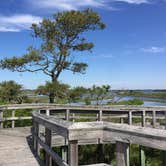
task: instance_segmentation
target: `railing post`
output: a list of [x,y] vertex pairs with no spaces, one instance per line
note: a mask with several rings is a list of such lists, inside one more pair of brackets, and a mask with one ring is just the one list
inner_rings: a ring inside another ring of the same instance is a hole
[[67,109],[65,115],[65,120],[68,121],[69,121],[70,117],[70,111],[71,110]]
[[72,116],[72,121],[75,122],[75,113],[73,113]]
[[129,159],[129,144],[120,142],[117,141],[116,144],[116,158],[117,166],[129,166],[129,162],[130,164]]
[[132,125],[132,111],[129,111],[128,114],[128,124],[131,125]]
[[[67,150],[67,146],[62,146],[61,148],[61,152],[62,158],[66,163],[67,161],[68,151]],[[68,108],[65,113],[65,120],[68,121],[70,120],[70,111]],[[65,140],[65,144],[66,142],[66,138],[64,138]]]
[[146,121],[146,117],[145,119],[146,113],[144,109],[141,113],[142,113],[142,122],[141,120],[142,124],[142,127],[145,127]]
[[145,166],[145,160],[146,156],[145,158],[145,152],[144,147],[140,145],[139,147],[140,159],[140,166]]
[[38,140],[39,134],[39,124],[37,122],[33,121],[33,135],[34,135],[33,139],[34,143],[33,141],[34,149],[34,150],[38,156],[40,156],[40,152]]
[[99,110],[98,119],[98,121],[102,121],[102,114],[103,114],[102,110]]
[[[12,128],[15,128],[15,120],[12,120]],[[15,116],[15,110],[12,110],[12,118],[16,117]]]
[[74,141],[69,141],[69,166],[78,166],[78,141],[76,140],[72,140]]
[[67,164],[67,146],[62,146],[61,149],[62,160],[66,162]]
[[124,122],[124,118],[121,117],[120,119],[120,123],[123,124]]
[[3,116],[3,112],[4,111],[0,110],[0,119],[1,121],[2,120],[1,122],[0,120],[0,129],[1,128],[3,128]]
[[[48,145],[51,149],[52,139],[52,133],[50,129],[46,128],[45,129],[45,141],[46,145]],[[46,152],[45,158],[45,162],[46,166],[52,166],[52,159],[50,155]]]
[[46,111],[46,115],[49,116],[50,116],[50,110],[48,108]]
[[153,111],[152,114],[152,125],[154,129],[156,126],[156,111]]
[[165,131],[166,129],[166,110],[165,112]]

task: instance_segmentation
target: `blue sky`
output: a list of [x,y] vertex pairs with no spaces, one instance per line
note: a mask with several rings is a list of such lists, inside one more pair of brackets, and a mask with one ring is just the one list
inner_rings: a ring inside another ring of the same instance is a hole
[[[166,22],[165,18],[166,14],[166,0],[83,0],[30,0],[8,0],[0,2],[0,60],[5,57],[20,56],[25,53],[28,46],[32,44],[37,45],[38,41],[32,38],[31,35],[30,27],[33,22],[39,23],[44,18],[51,18],[52,14],[58,11],[77,9],[92,8],[100,14],[107,27],[104,31],[98,31],[86,34],[87,40],[94,42],[95,46],[92,53],[87,52],[76,55],[77,59],[88,63],[89,66],[85,75],[77,74],[74,75],[70,72],[65,72],[60,76],[60,80],[73,86],[81,85],[86,86],[108,84],[112,85],[112,89],[166,89]],[[35,88],[39,85],[50,79],[42,73],[15,73],[5,70],[0,70],[0,81],[9,80],[14,80],[24,85],[25,88]]]

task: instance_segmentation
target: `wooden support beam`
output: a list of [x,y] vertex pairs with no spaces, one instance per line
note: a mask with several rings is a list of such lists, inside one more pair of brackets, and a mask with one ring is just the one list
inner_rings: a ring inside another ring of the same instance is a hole
[[128,114],[128,124],[131,125],[132,125],[132,111],[129,111]]
[[146,156],[145,155],[145,151],[144,147],[140,145],[139,147],[140,161],[140,166],[145,166],[145,162]]
[[163,161],[162,166],[166,166],[166,151],[162,151],[162,159]]
[[[52,138],[52,134],[51,130],[50,130],[47,128],[45,128],[45,140],[46,146],[47,144],[50,148],[51,150]],[[52,159],[50,155],[46,152],[45,159],[45,165],[48,166],[52,166]]]
[[72,116],[72,122],[75,122],[75,113],[73,113]]
[[[12,128],[15,128],[15,120],[12,120]],[[12,110],[12,118],[16,117],[15,116],[15,110]]]
[[78,141],[76,140],[72,140],[74,141],[69,141],[69,149],[68,147],[69,153],[68,151],[69,157],[69,166],[78,166]]
[[124,143],[120,142],[116,142],[116,158],[117,166],[129,166],[129,144]]
[[157,111],[153,110],[152,115],[152,125],[154,129],[156,126],[156,112]]
[[[0,110],[0,120],[2,120],[3,120],[3,112],[4,111]],[[3,122],[1,121],[0,124],[0,128],[3,128]]]
[[146,123],[146,119],[145,115],[146,117],[146,113],[143,109],[142,114],[142,127],[145,127]]
[[99,110],[98,119],[98,121],[102,121],[102,114],[103,114],[102,110]]
[[46,115],[49,116],[50,116],[50,110],[48,108],[46,111]]
[[123,124],[124,122],[124,118],[120,118],[120,123]]
[[69,121],[70,117],[70,111],[71,110],[67,109],[65,115],[65,120],[68,121]]
[[35,137],[33,137],[33,141],[35,141],[33,143],[35,152],[40,158],[40,150],[38,141],[37,136],[38,138],[39,136],[39,124],[37,122],[33,121],[33,133],[34,131],[33,135],[34,133],[37,137]]
[[67,150],[68,152],[67,147],[68,146],[62,146],[61,149],[62,160],[66,162],[66,164],[68,160],[67,159],[68,155]]

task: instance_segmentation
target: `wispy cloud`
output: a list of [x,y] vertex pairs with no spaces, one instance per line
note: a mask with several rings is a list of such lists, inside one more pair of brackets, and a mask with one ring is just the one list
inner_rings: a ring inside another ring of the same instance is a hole
[[49,8],[63,10],[67,10],[78,9],[82,7],[88,7],[105,8],[114,9],[111,5],[112,2],[122,2],[132,4],[136,4],[138,5],[144,3],[149,3],[149,0],[83,0],[85,1],[81,0],[39,0],[35,1],[33,0],[29,0],[29,2],[34,3],[32,4],[36,7],[43,8]]
[[166,46],[161,47],[153,46],[151,47],[145,48],[141,48],[141,51],[148,53],[166,53]]
[[113,0],[116,2],[122,2],[132,4],[137,4],[137,5],[145,3],[150,3],[150,1],[148,0]]
[[29,29],[32,23],[37,23],[41,21],[42,19],[41,17],[30,15],[26,14],[28,15],[18,15],[6,16],[2,16],[1,14],[0,19],[0,32],[20,32],[20,31]]
[[80,8],[81,7],[104,7],[106,4],[106,2],[102,0],[83,0],[85,1],[81,0],[40,0],[36,1],[31,1],[36,7],[45,8],[54,8],[62,10],[70,10],[75,9],[75,10]]

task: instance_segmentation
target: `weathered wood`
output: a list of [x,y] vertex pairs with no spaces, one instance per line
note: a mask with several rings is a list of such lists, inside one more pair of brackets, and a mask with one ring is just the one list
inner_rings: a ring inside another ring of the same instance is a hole
[[144,147],[143,146],[139,146],[140,160],[140,166],[145,166],[145,159],[146,159]]
[[[16,117],[15,116],[15,110],[12,110],[12,118]],[[16,127],[15,126],[15,122],[16,121],[12,120],[12,128]]]
[[152,120],[152,124],[155,129],[156,125],[156,111],[154,109],[152,113],[153,119]]
[[116,124],[105,122],[104,124],[106,125],[103,132],[103,139],[106,140],[110,139],[122,142],[137,144],[153,148],[162,150],[166,150],[166,132],[165,130],[149,128],[145,128],[137,126],[132,126],[124,124]]
[[61,146],[61,150],[62,160],[66,162],[67,164],[68,158],[67,160],[68,156],[68,150],[67,146]]
[[4,128],[3,127],[3,112],[4,111],[0,110],[0,129]]
[[49,116],[50,116],[50,110],[48,108],[46,111],[46,115]]
[[[51,130],[50,130],[46,128],[45,129],[45,142],[47,146],[51,149],[52,143],[52,134]],[[45,158],[46,156],[45,161],[45,165],[48,166],[52,166],[52,159],[50,155],[46,152],[46,154]]]
[[102,121],[102,114],[103,114],[102,110],[99,110],[98,117],[98,121]]
[[69,121],[70,119],[70,110],[68,108],[66,111],[65,117],[66,121]]
[[124,122],[124,118],[122,116],[120,119],[120,123],[123,124]]
[[30,134],[30,129],[29,127],[19,128],[21,127],[12,129],[11,128],[5,129],[0,129],[0,165],[3,166],[39,166],[40,164],[34,154],[32,153],[31,148],[32,144]]
[[71,140],[73,141],[69,141],[69,153],[68,151],[69,157],[69,166],[78,166],[78,141],[76,140]]
[[117,166],[129,166],[129,157],[128,152],[129,154],[129,148],[128,144],[120,142],[117,141],[116,144],[116,158]]
[[60,166],[68,166],[68,164],[64,161],[62,160],[60,156],[56,153],[47,145],[42,141],[44,140],[42,140],[38,137],[35,135],[35,136],[39,143],[46,152],[47,153],[51,156],[54,161]]
[[131,125],[132,125],[132,111],[129,111],[128,114],[128,124]]
[[142,114],[142,127],[145,127],[146,121],[146,117],[145,119],[146,113],[143,109]]
[[[38,140],[36,137],[33,137],[33,142],[34,140],[33,146],[34,144],[34,149],[37,155],[40,156],[40,150]],[[39,135],[39,124],[37,122],[33,121],[33,130],[35,131],[33,131],[36,136],[38,137]]]

